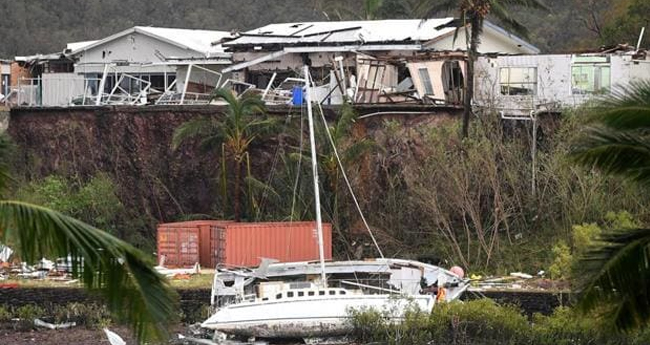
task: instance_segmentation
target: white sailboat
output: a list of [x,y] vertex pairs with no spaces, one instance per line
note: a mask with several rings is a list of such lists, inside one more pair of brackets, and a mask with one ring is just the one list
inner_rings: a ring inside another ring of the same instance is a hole
[[453,273],[435,266],[415,261],[382,258],[369,261],[349,261],[325,262],[324,258],[322,225],[314,131],[314,125],[308,67],[305,66],[306,99],[311,151],[319,257],[319,262],[275,263],[265,260],[257,270],[218,270],[214,279],[212,295],[213,314],[202,323],[202,327],[242,337],[275,338],[320,338],[346,335],[352,328],[350,321],[352,310],[362,310],[375,309],[391,320],[399,321],[408,310],[431,311],[440,295],[433,294],[429,288],[433,286],[446,292],[444,300],[457,299],[467,287],[466,281]]

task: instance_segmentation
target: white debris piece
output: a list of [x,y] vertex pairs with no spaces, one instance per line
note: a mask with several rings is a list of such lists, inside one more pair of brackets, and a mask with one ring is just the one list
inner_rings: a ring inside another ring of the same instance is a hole
[[11,257],[12,253],[13,255],[13,250],[7,246],[0,244],[0,262],[8,262]]
[[37,327],[41,327],[53,330],[60,329],[65,329],[70,328],[76,326],[75,322],[64,323],[58,324],[54,324],[40,320],[38,318],[34,320],[34,325]]
[[511,276],[523,279],[531,279],[534,277],[531,275],[519,272],[514,272],[516,273],[511,273],[510,276]]
[[108,339],[108,340],[111,345],[126,345],[126,342],[117,334],[113,332],[106,328],[103,329]]

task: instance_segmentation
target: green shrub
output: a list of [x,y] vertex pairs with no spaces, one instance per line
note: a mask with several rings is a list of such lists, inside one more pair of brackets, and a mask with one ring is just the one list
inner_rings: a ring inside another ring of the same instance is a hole
[[400,323],[390,323],[383,313],[373,310],[351,312],[354,339],[361,343],[376,342],[391,345],[445,345],[449,344],[462,345],[499,344],[526,345],[599,345],[648,344],[650,339],[650,330],[643,330],[637,333],[625,334],[614,332],[611,325],[592,315],[583,315],[567,307],[557,308],[551,316],[536,315],[530,320],[515,306],[500,306],[491,300],[484,299],[467,302],[442,303],[436,306],[431,314],[416,312],[407,313],[404,321]]
[[549,276],[553,279],[565,279],[569,278],[571,270],[573,263],[573,256],[571,255],[571,251],[568,245],[563,241],[559,241],[552,249],[553,261],[548,270]]
[[10,321],[12,317],[12,312],[11,314],[10,309],[4,306],[0,306],[0,322],[6,322]]

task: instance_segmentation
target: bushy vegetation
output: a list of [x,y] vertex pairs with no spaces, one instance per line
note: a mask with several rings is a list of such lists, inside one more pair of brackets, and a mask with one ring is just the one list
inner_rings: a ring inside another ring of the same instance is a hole
[[622,334],[611,331],[611,326],[595,317],[581,315],[568,307],[560,307],[550,316],[536,315],[530,320],[522,314],[518,308],[511,306],[501,306],[490,300],[485,299],[461,303],[438,304],[431,314],[420,312],[408,312],[403,322],[399,323],[388,322],[382,313],[377,311],[352,312],[353,338],[362,343],[376,342],[380,344],[397,345],[439,344],[472,345],[482,344],[545,345],[572,344],[576,345],[589,344],[609,345],[620,344],[644,344],[650,341],[650,331]]
[[119,197],[120,188],[108,174],[99,172],[85,181],[75,176],[68,177],[57,175],[50,175],[44,178],[22,183],[18,183],[13,194],[15,199],[37,204],[60,212],[69,216],[74,217],[126,240],[139,247],[151,250],[154,244],[154,239],[142,234],[149,225],[144,217],[140,216],[133,210],[127,210]]

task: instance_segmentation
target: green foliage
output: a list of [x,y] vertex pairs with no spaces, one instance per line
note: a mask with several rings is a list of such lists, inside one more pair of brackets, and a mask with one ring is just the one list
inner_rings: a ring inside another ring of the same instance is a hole
[[[227,177],[226,160],[229,160],[232,164],[230,173],[234,175],[234,181],[232,185],[234,220],[239,221],[242,216],[241,203],[242,181],[248,178],[247,194],[249,198],[249,217],[253,216],[255,209],[252,190],[253,188],[252,181],[256,181],[251,174],[250,167],[250,147],[263,136],[274,131],[277,122],[275,118],[267,117],[264,103],[259,96],[252,93],[247,93],[237,97],[230,89],[219,89],[214,91],[212,95],[213,99],[226,102],[227,110],[219,117],[201,117],[185,122],[175,130],[172,140],[172,149],[177,150],[182,143],[191,139],[197,139],[202,150],[221,152],[222,161],[221,172],[222,197],[224,201],[228,200],[227,189]],[[242,170],[247,166],[245,178],[242,178]]]
[[4,230],[0,238],[0,242],[18,243],[17,250],[22,261],[32,263],[42,257],[70,257],[74,275],[81,280],[87,289],[100,293],[110,311],[120,319],[128,322],[140,342],[151,339],[164,339],[167,334],[166,324],[172,320],[175,313],[175,294],[165,279],[153,269],[150,259],[143,253],[126,243],[109,234],[75,219],[49,209],[34,205],[15,201],[0,201],[0,228]]
[[69,179],[55,175],[51,175],[41,180],[32,182],[21,187],[15,194],[16,198],[47,207],[96,226],[117,235],[120,224],[120,218],[125,216],[125,209],[117,194],[117,188],[111,178],[106,173],[97,173],[86,184],[76,179]]
[[17,318],[23,319],[28,321],[31,323],[35,318],[39,318],[45,316],[45,310],[37,305],[28,304],[17,308],[15,312]]
[[[647,264],[650,260],[650,229],[639,227],[629,214],[607,214],[610,226],[617,227],[603,232],[598,238],[598,242],[587,250],[581,257],[577,265],[580,269],[581,275],[577,281],[577,290],[580,294],[580,307],[586,312],[604,309],[603,314],[612,320],[618,329],[635,329],[646,327],[650,321],[650,268]],[[607,174],[618,175],[630,181],[636,182],[644,192],[650,182],[650,138],[647,133],[650,128],[650,81],[638,81],[616,89],[609,95],[598,101],[595,106],[588,114],[590,120],[589,125],[582,133],[571,153],[572,158],[579,164],[598,170]]]
[[0,322],[6,322],[10,320],[11,320],[12,316],[10,309],[4,306],[0,305]]
[[[631,0],[622,3],[627,3],[627,7],[625,11],[613,18],[603,27],[602,32],[601,43],[607,45],[613,45],[627,43],[635,46],[642,27],[650,28],[650,2],[643,0]],[[647,47],[647,34],[645,40]]]
[[548,270],[549,276],[553,279],[560,280],[569,279],[571,271],[574,261],[571,252],[570,247],[563,241],[559,241],[552,249],[553,261]]
[[66,305],[62,305],[54,307],[51,313],[55,323],[61,323],[74,321],[79,325],[84,325],[90,328],[100,328],[108,326],[112,323],[110,313],[106,307],[102,305],[93,303],[71,303]]
[[582,345],[601,344],[606,345],[641,344],[648,339],[648,331],[625,334],[611,333],[608,325],[604,324],[598,319],[591,316],[585,316],[570,308],[560,307],[550,316],[534,315],[532,322],[516,307],[499,305],[491,300],[484,299],[460,303],[456,302],[435,305],[432,314],[412,312],[406,315],[402,323],[389,322],[382,313],[372,310],[351,312],[354,339],[361,343],[375,342],[392,345],[444,345],[448,344],[465,345],[489,344],[534,345]]

